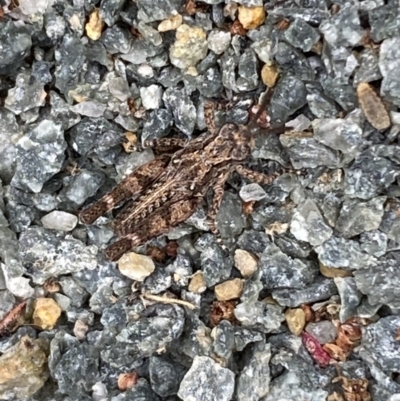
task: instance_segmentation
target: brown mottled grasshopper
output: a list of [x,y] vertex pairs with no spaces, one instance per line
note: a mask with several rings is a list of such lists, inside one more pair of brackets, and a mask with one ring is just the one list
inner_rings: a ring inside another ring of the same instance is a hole
[[[206,103],[204,110],[205,117],[209,131],[192,140],[165,138],[150,142],[145,145],[152,147],[157,155],[155,159],[141,166],[119,183],[114,189],[82,211],[79,217],[84,224],[91,224],[99,217],[118,206],[135,197],[135,200],[119,213],[113,222],[113,228],[120,239],[107,248],[105,252],[108,259],[117,260],[127,251],[154,238],[167,233],[174,227],[182,223],[194,213],[210,188],[214,190],[214,198],[208,210],[208,221],[211,232],[218,236],[215,218],[221,203],[224,192],[224,185],[230,174],[234,171],[254,182],[265,184],[271,183],[276,177],[262,174],[243,167],[243,163],[250,157],[254,144],[254,139],[249,126],[227,123],[219,131],[215,128],[213,103]],[[266,104],[262,104],[251,120],[256,123],[264,110]]]

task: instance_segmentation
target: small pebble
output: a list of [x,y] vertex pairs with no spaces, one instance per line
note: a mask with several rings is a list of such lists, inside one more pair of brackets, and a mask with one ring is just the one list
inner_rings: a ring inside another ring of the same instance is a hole
[[234,278],[236,279],[229,280],[223,283],[219,284],[215,286],[215,293],[217,300],[222,301],[226,301],[239,298],[242,294],[244,285],[242,280],[238,278]]
[[203,293],[207,288],[203,272],[201,271],[197,271],[193,276],[189,284],[188,288],[190,292],[199,293]]
[[176,30],[176,40],[170,49],[170,55],[171,63],[177,67],[183,69],[191,66],[195,66],[198,62],[206,57],[208,50],[208,45],[205,31],[202,28],[194,26],[190,26],[183,24]]
[[118,266],[121,273],[122,274],[130,279],[142,282],[147,277],[155,271],[155,265],[153,261],[150,257],[132,252],[123,255],[118,262]]
[[274,87],[278,79],[279,75],[276,65],[272,64],[265,64],[262,69],[261,72],[261,77],[263,82],[266,86],[270,88]]
[[157,28],[159,32],[164,32],[168,31],[175,30],[180,26],[182,25],[182,19],[183,21],[182,15],[178,14],[175,15],[170,17],[164,20],[159,24]]
[[390,119],[389,114],[382,100],[375,91],[373,87],[367,83],[360,83],[357,88],[357,94],[360,105],[367,119],[373,127],[379,130],[384,130],[390,127],[391,123]]
[[99,11],[99,9],[95,8],[89,17],[89,21],[86,25],[85,28],[87,36],[91,39],[95,41],[99,39],[101,37],[102,31],[104,27],[104,22],[101,17]]
[[241,273],[244,278],[248,278],[252,276],[256,272],[258,267],[258,263],[256,259],[248,251],[240,249],[235,250],[234,260],[235,266]]
[[334,324],[331,321],[325,320],[315,323],[310,323],[306,326],[305,331],[312,335],[320,344],[324,344],[329,343],[334,341],[337,336],[337,330]]
[[84,340],[86,337],[86,333],[88,332],[89,328],[89,326],[81,320],[79,318],[75,323],[74,327],[73,332],[75,336],[78,340]]
[[161,106],[162,96],[162,90],[161,86],[157,85],[151,85],[149,86],[140,88],[140,95],[142,100],[142,104],[145,109],[157,109]]
[[208,48],[214,52],[216,54],[221,54],[229,47],[231,40],[231,34],[228,32],[221,31],[217,30],[214,30],[209,33],[208,39]]
[[306,323],[306,316],[304,311],[300,308],[295,308],[297,309],[288,309],[285,313],[286,322],[287,322],[289,329],[294,335],[299,336],[303,330]]
[[78,222],[78,218],[74,215],[66,212],[60,211],[53,211],[43,217],[42,217],[41,221],[44,228],[51,229],[63,231],[72,231],[76,226]]
[[[5,400],[18,399],[32,399],[31,396],[37,392],[42,387],[49,377],[47,360],[48,356],[48,347],[43,339],[35,339],[31,338],[26,334],[13,346],[7,349],[0,357],[0,391],[1,399]],[[15,399],[11,394],[16,395]]]
[[326,277],[330,278],[341,277],[351,276],[351,271],[346,270],[338,268],[329,268],[322,263],[320,261],[319,265],[321,274]]
[[139,376],[135,371],[133,372],[127,373],[123,373],[118,376],[118,386],[119,390],[124,391],[135,386],[139,378]]
[[238,18],[240,22],[244,28],[249,30],[251,29],[255,29],[264,23],[265,19],[265,14],[264,7],[260,6],[261,7],[251,7],[239,6],[239,13]]
[[240,190],[239,195],[244,202],[254,201],[258,201],[265,198],[267,195],[263,188],[258,184],[256,183],[250,183],[252,184],[244,185]]
[[58,304],[53,299],[49,298],[38,298],[35,302],[35,307],[33,315],[33,324],[39,327],[44,330],[52,329],[55,325],[58,319],[61,315],[62,310]]

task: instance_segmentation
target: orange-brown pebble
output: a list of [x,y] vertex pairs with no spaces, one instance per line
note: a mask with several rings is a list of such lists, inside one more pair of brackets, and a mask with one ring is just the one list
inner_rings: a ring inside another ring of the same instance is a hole
[[243,27],[244,28],[249,30],[251,29],[255,29],[264,23],[265,19],[265,11],[262,6],[256,7],[250,7],[240,6],[239,11],[238,18]]
[[375,90],[370,84],[366,83],[360,83],[357,88],[357,94],[360,106],[364,113],[367,119],[372,126],[378,130],[384,130],[390,127],[391,124],[389,114],[382,100],[378,95]]

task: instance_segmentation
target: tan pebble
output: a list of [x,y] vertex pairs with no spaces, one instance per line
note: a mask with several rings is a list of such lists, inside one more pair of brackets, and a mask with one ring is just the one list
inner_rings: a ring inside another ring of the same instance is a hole
[[262,69],[261,72],[262,81],[266,86],[271,88],[274,87],[277,81],[279,74],[276,65],[272,64],[272,65],[265,64]]
[[198,293],[202,293],[207,289],[205,279],[203,273],[204,272],[198,271],[192,276],[192,278],[189,284],[188,288],[190,292]]
[[243,281],[238,278],[230,280],[215,286],[215,293],[217,300],[222,301],[226,301],[238,298],[241,296],[243,289]]
[[124,391],[135,386],[139,378],[138,374],[134,371],[135,372],[127,373],[123,373],[119,375],[118,380],[118,386],[119,390]]
[[13,394],[17,394],[19,399],[28,399],[42,387],[49,377],[48,364],[48,343],[43,339],[36,339],[30,338],[27,334],[21,338],[19,342],[5,350],[0,357],[0,400],[15,399],[9,395]]
[[346,270],[338,268],[329,268],[322,263],[320,261],[319,265],[320,271],[323,276],[330,278],[351,276],[352,275],[351,271]]
[[286,322],[287,322],[289,329],[293,334],[297,336],[300,335],[303,330],[306,323],[306,318],[305,314],[303,310],[299,308],[295,309],[288,309],[285,313]]
[[190,65],[186,71],[187,74],[194,77],[198,76],[199,74],[196,68],[197,67],[191,66]]
[[244,278],[247,278],[253,275],[257,270],[257,260],[247,251],[239,249],[238,248],[235,252],[234,259],[235,266],[241,273]]
[[264,23],[265,19],[265,11],[262,6],[256,7],[251,7],[239,6],[239,13],[238,18],[240,22],[244,28],[249,30],[251,29],[255,29]]
[[357,88],[357,94],[360,105],[367,119],[373,127],[379,130],[384,130],[390,127],[391,124],[389,114],[382,100],[375,91],[373,87],[367,83],[360,83]]
[[124,254],[119,260],[118,265],[119,269],[122,274],[129,278],[133,280],[139,281],[143,281],[147,277],[155,270],[155,265],[153,261],[150,257],[132,252]]
[[102,31],[104,27],[104,22],[101,17],[99,13],[99,9],[95,8],[93,12],[89,15],[89,20],[85,27],[86,33],[89,38],[95,41],[99,39],[101,37]]
[[45,330],[48,329],[52,329],[55,325],[57,321],[61,314],[62,310],[60,306],[53,299],[49,298],[38,298],[35,302],[35,307],[33,315],[33,324]]
[[178,14],[175,15],[170,17],[164,20],[159,24],[157,28],[159,32],[164,32],[168,31],[175,30],[180,26],[182,25],[182,15]]
[[183,69],[187,69],[188,67],[196,65],[199,61],[205,58],[208,52],[207,33],[200,27],[190,26],[183,24],[176,30],[176,40],[170,48],[170,55],[171,63],[177,67]]
[[88,332],[89,328],[89,326],[81,320],[79,318],[75,323],[74,327],[73,332],[75,336],[78,340],[84,340],[86,337],[86,333]]

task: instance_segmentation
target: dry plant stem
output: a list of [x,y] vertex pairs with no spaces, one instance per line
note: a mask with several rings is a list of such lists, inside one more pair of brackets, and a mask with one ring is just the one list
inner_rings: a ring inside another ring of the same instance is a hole
[[163,296],[159,296],[148,293],[144,293],[139,297],[158,302],[166,304],[176,304],[188,307],[192,310],[196,309],[196,306],[189,302],[177,299],[167,297]]

